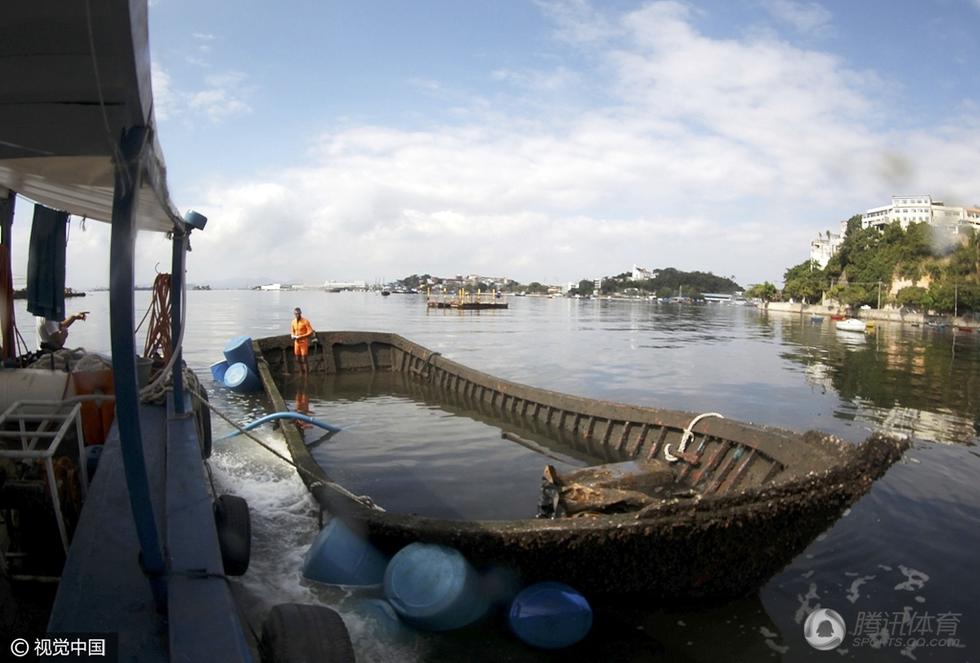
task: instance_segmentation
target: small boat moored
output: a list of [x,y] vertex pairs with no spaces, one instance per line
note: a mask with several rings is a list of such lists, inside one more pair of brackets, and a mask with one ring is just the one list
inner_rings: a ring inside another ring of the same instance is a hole
[[856,332],[865,332],[869,325],[862,320],[855,318],[849,318],[849,319],[837,321],[835,325],[838,330]]

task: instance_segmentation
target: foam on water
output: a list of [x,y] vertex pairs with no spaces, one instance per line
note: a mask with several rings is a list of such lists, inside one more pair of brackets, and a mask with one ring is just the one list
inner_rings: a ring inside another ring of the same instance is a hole
[[[424,645],[422,640],[390,643],[379,638],[373,623],[348,609],[351,592],[317,585],[301,577],[304,557],[318,531],[318,507],[294,468],[261,447],[248,437],[240,436],[215,445],[210,463],[217,492],[242,496],[249,504],[252,529],[252,545],[250,567],[245,575],[233,581],[243,589],[245,614],[255,632],[261,632],[261,621],[270,608],[281,603],[310,603],[327,605],[339,611],[350,632],[358,661],[414,661],[423,659]],[[288,452],[284,439],[271,426],[251,432],[265,444],[288,458]],[[225,393],[217,392],[211,395],[213,406],[230,415],[238,403],[229,403]],[[226,422],[214,418],[214,436],[218,437],[233,430]],[[256,413],[250,406],[248,414],[239,410],[233,413],[246,420]]]

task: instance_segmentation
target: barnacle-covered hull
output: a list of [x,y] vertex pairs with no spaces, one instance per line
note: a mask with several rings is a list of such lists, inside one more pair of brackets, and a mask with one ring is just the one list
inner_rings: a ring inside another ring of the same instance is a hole
[[[690,413],[627,405],[568,395],[502,380],[463,366],[395,334],[364,332],[321,332],[310,362],[312,373],[332,374],[359,371],[399,372],[427,399],[440,398],[450,405],[463,405],[490,420],[531,429],[599,465],[628,461],[676,458],[671,468],[687,495],[661,499],[637,510],[615,513],[579,513],[576,517],[512,520],[448,520],[382,511],[333,482],[314,460],[295,427],[283,426],[289,450],[306,484],[323,508],[366,533],[374,544],[391,554],[410,542],[423,541],[454,546],[477,565],[498,565],[518,571],[526,581],[559,580],[591,593],[643,593],[651,599],[674,602],[712,601],[744,595],[758,588],[839,518],[902,454],[908,443],[875,434],[858,447],[820,433],[799,434],[715,417],[701,418]],[[262,383],[277,409],[287,409],[273,377],[293,370],[290,338],[285,336],[255,341]]]

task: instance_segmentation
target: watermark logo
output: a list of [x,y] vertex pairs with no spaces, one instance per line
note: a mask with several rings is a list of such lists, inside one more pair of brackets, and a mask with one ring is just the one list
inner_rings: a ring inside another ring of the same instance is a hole
[[18,658],[24,657],[30,653],[30,644],[25,638],[17,638],[12,641],[10,645],[10,650],[13,655]]
[[846,634],[845,622],[839,613],[831,609],[821,608],[810,613],[804,624],[804,638],[814,648],[821,651],[831,650],[839,646],[843,641]]
[[[118,660],[118,635],[114,633],[91,634],[87,633],[64,633],[51,636],[32,638],[16,637],[9,643],[9,652],[17,660],[33,655],[31,659],[39,658],[44,659],[65,657],[71,660],[76,660],[93,658],[108,663]],[[0,651],[0,659],[6,660],[4,651]]]

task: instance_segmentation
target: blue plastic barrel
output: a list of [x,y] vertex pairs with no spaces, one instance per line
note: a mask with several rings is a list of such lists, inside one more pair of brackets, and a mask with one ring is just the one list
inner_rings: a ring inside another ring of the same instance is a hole
[[252,339],[248,336],[239,336],[230,340],[226,345],[224,349],[224,355],[230,366],[239,362],[244,363],[252,372],[257,372],[256,360],[252,344]]
[[338,518],[334,518],[319,533],[312,544],[304,560],[303,576],[309,579],[328,584],[354,586],[373,585],[380,585],[384,578],[387,559],[364,537],[354,532]]
[[225,386],[234,390],[243,392],[256,391],[261,388],[261,383],[257,375],[243,363],[239,362],[230,365],[224,375],[223,382]]
[[88,480],[91,481],[97,469],[102,452],[104,448],[104,444],[96,444],[85,447],[86,465],[86,469]]
[[218,382],[223,382],[225,374],[229,366],[228,360],[221,360],[210,365],[210,369],[213,379]]
[[569,586],[559,582],[542,582],[527,587],[516,596],[509,609],[508,620],[512,631],[525,643],[541,649],[557,649],[572,645],[584,638],[591,628],[593,619],[592,610],[585,597]]
[[424,630],[443,631],[459,628],[476,621],[488,611],[488,601],[480,590],[480,578],[461,553],[449,547],[431,544],[413,543],[399,551],[392,559],[385,573],[384,582],[385,594],[394,609],[408,624]]

